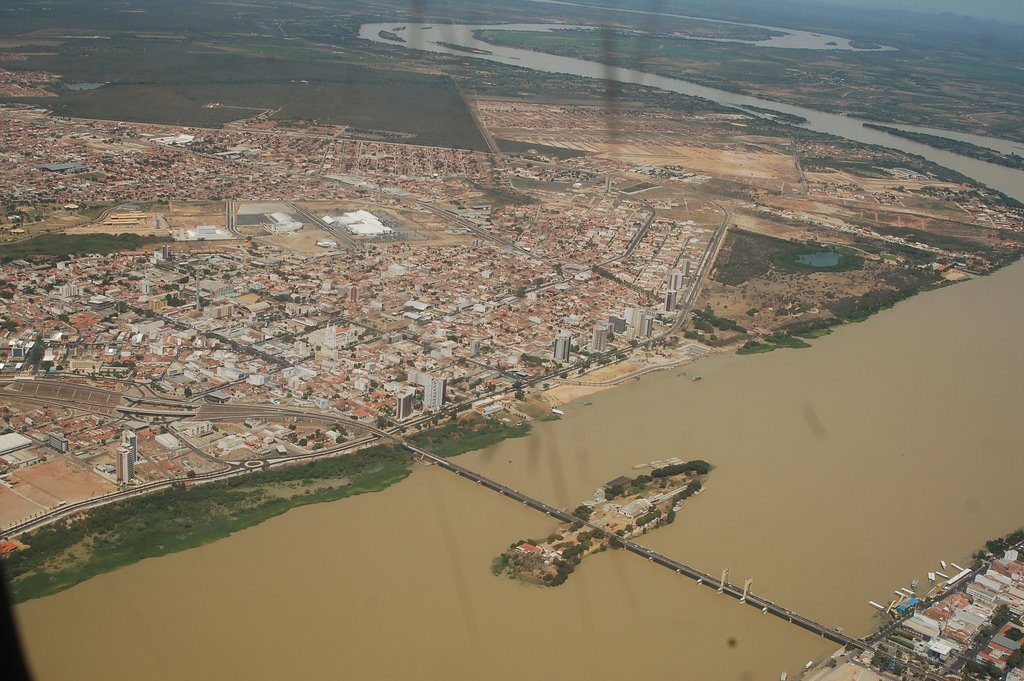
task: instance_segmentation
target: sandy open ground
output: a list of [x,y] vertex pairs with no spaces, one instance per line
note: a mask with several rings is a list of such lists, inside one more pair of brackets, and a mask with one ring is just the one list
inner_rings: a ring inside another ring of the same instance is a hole
[[549,406],[554,408],[597,393],[610,389],[609,387],[568,385],[559,385],[541,393],[541,397]]
[[521,142],[578,150],[641,165],[666,166],[680,166],[689,171],[725,178],[734,178],[755,186],[782,188],[796,183],[799,179],[794,160],[791,156],[762,149],[695,145],[667,142],[663,140],[634,140],[614,142],[597,134],[583,136],[578,134],[551,134],[547,135],[514,136]]
[[0,486],[0,526],[7,527],[29,516],[47,509],[48,507],[42,506],[23,496],[17,491]]
[[60,458],[13,472],[8,479],[14,489],[0,488],[0,524],[9,525],[35,513],[54,506],[60,501],[73,502],[116,490],[116,486],[92,471],[87,471]]
[[259,241],[272,243],[280,247],[306,254],[327,253],[332,249],[321,247],[316,245],[318,241],[325,240],[337,241],[336,237],[318,228],[305,223],[301,230],[294,233],[259,237]]
[[[612,386],[595,386],[563,384],[544,391],[540,394],[541,398],[552,407],[557,407],[608,389]],[[620,363],[598,369],[583,376],[579,380],[598,382],[613,379],[643,367],[642,365],[631,362]]]
[[816,674],[809,678],[813,681],[882,681],[883,677],[868,669],[849,663],[847,663],[826,674]]

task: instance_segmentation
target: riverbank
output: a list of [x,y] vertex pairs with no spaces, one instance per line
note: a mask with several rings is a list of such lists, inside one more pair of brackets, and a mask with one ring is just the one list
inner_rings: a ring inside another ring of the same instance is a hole
[[477,415],[469,418],[457,419],[445,425],[410,436],[408,440],[414,444],[420,446],[439,457],[448,458],[468,452],[487,448],[503,440],[524,437],[530,433],[532,427],[529,422],[520,422],[512,424],[486,419]]
[[[876,613],[866,602],[893,589],[893,575],[923,577],[938,556],[967,557],[991,536],[1017,528],[1024,503],[1015,491],[1024,463],[1009,455],[1022,435],[1013,400],[1024,377],[1017,357],[1024,335],[1015,295],[1024,283],[1024,267],[1014,267],[908,301],[814,343],[815,351],[710,357],[699,364],[700,383],[678,378],[678,371],[653,373],[597,395],[589,407],[572,406],[558,422],[535,423],[532,435],[463,456],[458,463],[560,508],[573,508],[596,487],[638,462],[637,449],[699,455],[715,463],[714,482],[668,531],[649,533],[642,542],[665,556],[686,559],[712,576],[729,567],[737,580],[754,577],[757,593],[858,636],[877,630]],[[535,663],[554,675],[602,679],[662,675],[666,645],[684,657],[694,678],[773,678],[833,653],[834,645],[679,578],[619,550],[592,557],[559,589],[526,588],[489,572],[490,561],[516,537],[545,537],[558,522],[436,468],[417,469],[400,486],[333,504],[312,504],[210,545],[137,564],[15,609],[38,679],[132,678],[143,667],[154,681],[172,681],[198,665],[207,676],[239,675],[260,681],[342,667],[358,678],[513,679],[522,669],[507,663],[508,640],[540,655]],[[596,645],[630,650],[618,665],[563,653]],[[168,639],[199,652],[197,657],[150,666]],[[412,641],[417,648],[405,656],[389,654],[393,639]],[[268,631],[281,632],[272,648],[251,648]],[[111,656],[103,641],[120,640],[126,654]],[[614,626],[625,617],[644,620],[643,627]],[[550,646],[553,630],[565,637],[562,646]],[[644,603],[683,604],[678,607],[645,607]]]
[[864,123],[864,126],[876,130],[922,143],[934,148],[948,151],[968,157],[1018,170],[1024,169],[1024,157],[1017,154],[1006,154],[965,142],[944,137],[911,131],[874,123]]
[[[205,545],[304,505],[336,501],[360,494],[382,491],[410,475],[413,459],[407,451],[394,445],[378,445],[351,453],[193,487],[182,486],[96,508],[70,519],[20,536],[17,543],[24,546],[8,554],[3,563],[13,603],[21,602],[57,593],[91,578],[143,560]],[[410,436],[409,440],[447,457],[491,446],[504,439],[523,437],[530,433],[530,423],[506,424],[474,416]]]
[[364,493],[380,491],[406,478],[411,471],[412,455],[395,446],[377,446],[346,455],[190,488],[184,486],[97,508],[74,518],[21,536],[18,541],[26,547],[13,552],[3,561],[12,600],[16,603],[56,593],[91,578],[145,559],[203,546],[299,506],[337,500]]

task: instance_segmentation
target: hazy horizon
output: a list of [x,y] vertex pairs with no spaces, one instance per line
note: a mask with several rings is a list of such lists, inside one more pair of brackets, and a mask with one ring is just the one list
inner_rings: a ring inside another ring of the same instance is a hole
[[990,20],[998,20],[1015,23],[1024,23],[1024,3],[1019,0],[976,0],[968,5],[958,0],[797,0],[807,4],[872,9],[904,10],[934,14],[950,13],[955,15],[966,16]]

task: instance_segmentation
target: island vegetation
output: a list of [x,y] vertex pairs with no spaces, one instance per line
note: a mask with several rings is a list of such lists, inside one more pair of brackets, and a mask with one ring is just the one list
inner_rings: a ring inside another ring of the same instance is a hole
[[1019,170],[1024,168],[1024,156],[1016,154],[1006,154],[970,143],[929,134],[905,130],[893,127],[872,123],[864,123],[865,127],[885,132],[885,133],[919,142],[935,148],[952,152],[961,155]]
[[464,46],[454,43],[443,41],[436,41],[435,44],[455,51],[478,55],[490,55],[494,53],[488,50]]
[[113,234],[96,233],[82,234],[68,233],[64,234],[46,233],[26,239],[4,243],[0,249],[0,262],[6,263],[21,258],[40,256],[60,258],[84,254],[104,254],[137,250],[149,243],[166,242],[167,238],[140,235],[131,233]]
[[672,523],[685,500],[702,490],[704,480],[713,467],[704,460],[680,461],[675,459],[658,466],[649,473],[632,478],[624,476],[611,481],[595,494],[594,499],[577,506],[572,513],[575,521],[562,523],[545,539],[520,539],[492,561],[492,573],[536,585],[553,587],[563,584],[585,556],[622,547],[622,540],[639,536],[655,528]]

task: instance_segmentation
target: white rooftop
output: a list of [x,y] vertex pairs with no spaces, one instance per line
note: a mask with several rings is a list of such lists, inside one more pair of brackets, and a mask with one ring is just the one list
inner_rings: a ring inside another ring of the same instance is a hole
[[192,143],[195,139],[194,135],[180,134],[176,136],[161,137],[153,138],[153,141],[159,143],[167,145],[178,145]]
[[365,210],[359,210],[346,213],[340,216],[328,216],[324,219],[328,224],[339,223],[343,225],[352,233],[359,236],[375,236],[393,233],[392,229],[383,224],[373,213]]
[[34,444],[32,440],[18,433],[8,433],[10,434],[0,435],[0,455],[5,454]]

